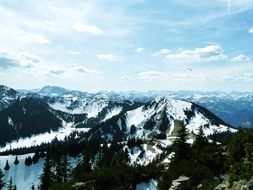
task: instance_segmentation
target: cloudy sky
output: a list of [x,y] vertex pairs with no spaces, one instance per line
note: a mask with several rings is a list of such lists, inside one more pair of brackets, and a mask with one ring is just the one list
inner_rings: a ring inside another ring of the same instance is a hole
[[68,88],[88,91],[111,90],[117,91],[134,90],[144,91],[149,90],[225,90],[252,91],[253,89],[253,0],[162,0],[158,1],[150,0],[129,0],[125,1],[117,0],[42,0],[38,1],[26,0],[0,0],[0,80],[2,84],[15,88],[32,89],[41,87],[45,85],[56,85]]

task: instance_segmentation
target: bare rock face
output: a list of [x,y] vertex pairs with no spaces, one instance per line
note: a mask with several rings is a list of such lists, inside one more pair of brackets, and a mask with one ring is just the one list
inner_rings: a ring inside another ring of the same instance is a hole
[[95,186],[94,185],[95,181],[93,179],[92,181],[80,182],[78,182],[73,185],[72,184],[72,189],[77,190],[95,190]]
[[189,187],[189,177],[185,176],[180,176],[178,179],[174,180],[173,181],[171,187],[170,186],[169,190],[181,190],[188,189]]

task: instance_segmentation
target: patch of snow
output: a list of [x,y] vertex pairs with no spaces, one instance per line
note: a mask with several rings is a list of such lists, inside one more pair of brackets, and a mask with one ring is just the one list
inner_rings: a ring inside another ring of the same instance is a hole
[[8,117],[8,123],[10,126],[14,126],[14,125],[13,121],[11,117]]
[[102,121],[106,121],[106,120],[111,118],[116,115],[117,115],[121,112],[123,108],[121,107],[114,107],[113,109],[109,110],[108,111],[106,115]]
[[90,128],[75,128],[71,126],[74,124],[70,123],[65,123],[64,127],[61,128],[57,131],[52,131],[41,134],[34,135],[30,137],[22,138],[18,139],[6,144],[4,147],[0,147],[0,152],[3,152],[12,149],[22,148],[40,145],[43,143],[48,143],[55,139],[56,138],[59,140],[64,140],[65,137],[70,135],[71,133],[75,131],[80,132],[86,132],[90,130]]
[[162,153],[162,150],[159,149],[155,146],[157,145],[152,146],[149,144],[144,144],[139,147],[136,146],[130,149],[129,150],[127,146],[124,147],[124,149],[128,149],[130,161],[130,165],[140,164],[141,165],[146,165],[153,161],[158,155]]
[[[195,114],[195,115],[190,121],[188,125],[186,126],[189,131],[190,132],[194,132],[196,134],[198,133],[200,126],[202,126],[209,125],[210,123],[210,122],[203,114],[196,111]],[[206,136],[212,133],[213,131],[208,128],[204,127],[203,130]]]
[[54,103],[49,103],[49,106],[54,109],[57,110],[72,114],[87,114],[87,116],[88,118],[95,117],[97,116],[99,112],[101,112],[104,107],[108,106],[108,101],[103,99],[98,99],[100,100],[90,98],[82,97],[65,96],[58,99],[57,100],[56,98]]
[[141,124],[148,116],[148,112],[147,114],[144,110],[143,112],[143,106],[138,108],[127,112],[126,117],[126,124],[128,132],[130,132],[130,129],[132,125],[137,126]]
[[[13,179],[13,183],[16,185],[18,190],[21,189],[30,189],[33,184],[36,188],[38,184],[39,186],[39,177],[42,172],[44,161],[44,159],[39,159],[39,161],[35,164],[28,166],[25,165],[25,158],[29,156],[33,156],[35,154],[26,154],[22,155],[18,155],[19,164],[18,165],[14,165],[15,155],[1,156],[0,157],[0,167],[4,173],[4,177],[3,178],[6,184],[8,182],[11,177]],[[8,160],[10,167],[10,169],[6,171],[3,169],[5,166],[7,160]]]
[[157,180],[153,179],[151,179],[151,180],[147,182],[143,182],[136,185],[136,190],[157,190],[158,183]]

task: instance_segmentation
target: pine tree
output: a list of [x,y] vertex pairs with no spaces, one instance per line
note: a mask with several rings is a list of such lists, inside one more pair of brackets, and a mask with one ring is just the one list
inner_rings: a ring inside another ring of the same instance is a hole
[[90,152],[88,147],[86,147],[83,157],[83,166],[84,172],[88,172],[87,173],[91,171],[91,167],[90,160],[91,159]]
[[71,169],[68,158],[67,154],[64,154],[62,160],[62,171],[63,177],[62,175],[63,179],[63,182],[67,182],[68,178],[69,180]]
[[26,166],[30,166],[32,163],[32,159],[29,155],[25,160],[25,164]]
[[71,170],[67,155],[67,154],[62,155],[64,156],[59,156],[57,159],[54,169],[54,171],[55,175],[54,180],[60,183],[65,182],[70,178],[70,174]]
[[35,190],[35,188],[34,183],[31,187],[31,190]]
[[205,146],[207,142],[208,142],[206,137],[205,136],[203,129],[203,126],[200,126],[199,131],[197,135],[195,140],[194,145],[196,148],[201,148]]
[[0,170],[0,190],[5,186],[4,180],[3,179],[4,175],[1,169]]
[[54,181],[61,183],[62,181],[63,171],[62,173],[61,158],[62,157],[58,156],[55,167],[54,168],[54,172],[55,174],[54,179],[55,177]]
[[37,150],[32,158],[32,162],[35,164],[39,161],[40,155],[38,151]]
[[177,137],[179,137],[175,140],[174,144],[175,150],[175,155],[174,160],[176,161],[180,161],[184,159],[186,159],[190,157],[190,147],[188,143],[186,142],[187,140],[187,130],[185,126],[186,125],[181,125],[183,126],[179,129]]
[[20,164],[19,163],[19,161],[17,155],[16,155],[14,163],[16,165]]
[[40,189],[43,190],[48,190],[53,181],[52,170],[52,162],[51,162],[49,154],[47,152],[46,158],[43,169],[43,171],[40,177]]
[[10,168],[8,161],[7,159],[6,164],[4,168],[5,170],[9,170]]

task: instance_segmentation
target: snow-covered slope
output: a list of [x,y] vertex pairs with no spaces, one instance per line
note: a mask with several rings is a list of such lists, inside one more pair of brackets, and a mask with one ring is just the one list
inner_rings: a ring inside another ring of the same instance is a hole
[[[26,189],[30,189],[33,184],[36,188],[38,184],[39,186],[39,177],[42,172],[44,161],[43,159],[39,159],[39,161],[35,164],[28,166],[25,165],[25,159],[29,156],[33,157],[33,153],[31,154],[19,155],[18,157],[19,163],[18,165],[14,165],[15,156],[13,155],[4,156],[0,156],[0,167],[4,173],[4,181],[7,183],[11,177],[13,179],[13,183],[16,185],[18,190]],[[8,160],[10,167],[10,169],[6,171],[3,169],[5,165],[7,160]]]
[[[31,164],[30,166],[26,166],[25,164],[25,160],[28,156],[33,157],[34,153],[29,153],[31,154],[18,155],[19,164],[15,166],[14,162],[16,155],[0,156],[0,167],[4,174],[4,175],[3,179],[6,184],[12,177],[13,183],[17,186],[17,190],[30,190],[33,184],[36,188],[39,184],[39,178],[41,174],[43,169],[44,159],[40,158],[38,162],[35,164]],[[70,164],[73,168],[77,165],[80,160],[79,156],[75,158],[74,157],[70,157]],[[10,166],[10,169],[6,171],[4,169],[7,159]]]
[[35,146],[38,146],[44,143],[49,143],[56,139],[60,141],[64,140],[64,138],[69,136],[71,133],[76,132],[86,132],[90,130],[90,128],[75,128],[73,123],[67,123],[63,121],[63,127],[58,129],[59,130],[47,132],[30,136],[30,137],[19,138],[10,142],[7,142],[5,146],[0,147],[0,152],[4,152],[10,150],[22,148],[27,148]]

